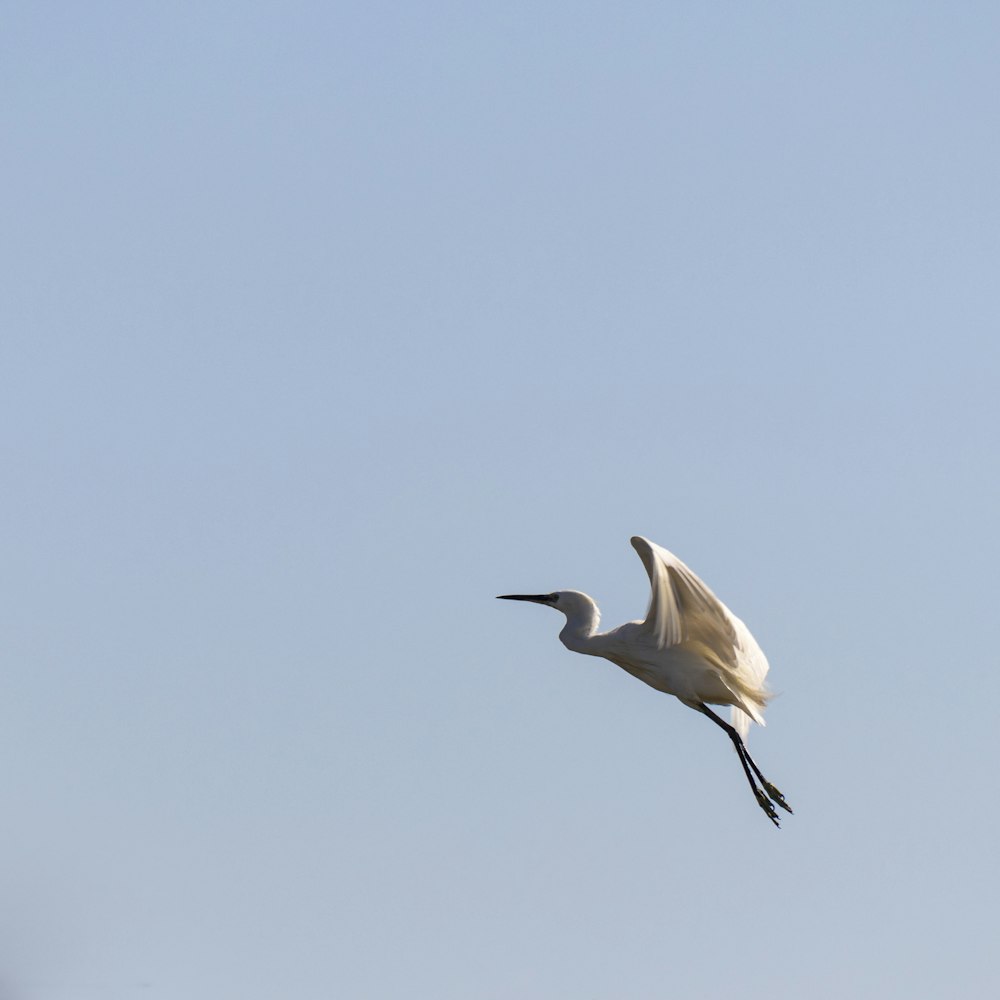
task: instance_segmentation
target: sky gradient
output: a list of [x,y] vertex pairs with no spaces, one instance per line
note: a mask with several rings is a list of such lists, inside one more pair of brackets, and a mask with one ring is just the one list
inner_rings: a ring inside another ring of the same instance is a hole
[[[994,713],[1000,688],[995,647],[1000,365],[1000,11],[994,4],[588,3],[121,3],[7,5],[0,57],[4,143],[0,360],[3,472],[0,751],[4,760],[0,980],[5,999],[352,1000],[714,1000],[895,1000],[996,994],[998,804]],[[580,588],[599,601],[607,627],[643,615],[649,590],[629,535],[644,534],[682,557],[751,628],[770,659],[776,698],[750,749],[797,810],[776,832],[753,802],[727,739],[705,720],[605,662],[566,653],[551,609],[494,601],[494,595]]]

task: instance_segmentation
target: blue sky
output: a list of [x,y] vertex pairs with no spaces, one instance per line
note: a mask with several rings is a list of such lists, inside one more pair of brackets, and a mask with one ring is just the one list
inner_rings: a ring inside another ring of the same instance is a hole
[[[11,4],[2,34],[3,194],[0,438],[4,458],[0,737],[5,765],[0,979],[15,1000],[100,997],[607,1000],[614,998],[920,998],[997,992],[994,850],[1000,833],[994,741],[998,377],[1000,15],[992,4],[428,4],[209,3]],[[495,602],[494,594],[572,588],[592,594],[610,626],[644,613],[648,585],[627,538],[640,532],[676,552],[749,624],[770,658],[777,697],[751,748],[797,810],[777,833],[754,805],[727,740],[704,720],[603,662],[566,653],[550,610]]]

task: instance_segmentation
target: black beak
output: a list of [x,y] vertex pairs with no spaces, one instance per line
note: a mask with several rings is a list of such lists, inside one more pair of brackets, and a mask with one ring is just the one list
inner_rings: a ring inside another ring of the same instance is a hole
[[500,595],[496,598],[501,599],[523,601],[545,604],[550,604],[554,602],[555,594],[548,594],[546,595]]

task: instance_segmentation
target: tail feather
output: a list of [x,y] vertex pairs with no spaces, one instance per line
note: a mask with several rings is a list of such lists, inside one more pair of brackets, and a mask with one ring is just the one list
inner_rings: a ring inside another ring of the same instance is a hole
[[[737,731],[742,739],[745,741],[749,732],[751,721],[751,717],[739,707],[733,706],[731,710],[731,723]],[[759,724],[764,724],[762,719]]]

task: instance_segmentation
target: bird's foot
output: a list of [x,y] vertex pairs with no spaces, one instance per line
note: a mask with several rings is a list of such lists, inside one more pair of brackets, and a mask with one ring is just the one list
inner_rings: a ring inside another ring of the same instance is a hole
[[755,793],[758,803],[776,827],[780,828],[780,823],[772,802],[764,792],[755,788]]
[[772,784],[766,781],[762,781],[763,789],[773,802],[792,815],[793,811],[784,798],[781,792]]

